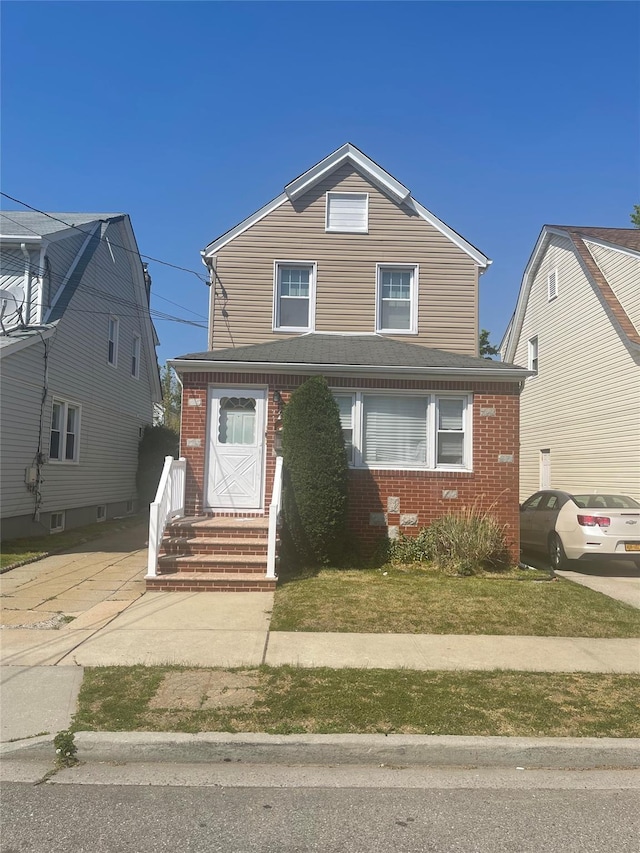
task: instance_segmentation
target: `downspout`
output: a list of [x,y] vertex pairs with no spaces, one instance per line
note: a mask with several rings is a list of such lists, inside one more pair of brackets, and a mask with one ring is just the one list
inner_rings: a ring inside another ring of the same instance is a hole
[[30,270],[31,262],[30,254],[26,247],[26,243],[21,243],[20,246],[22,252],[25,259],[24,288],[25,294],[26,318],[21,315],[21,325],[25,326],[29,325],[31,309],[31,274]]
[[208,316],[208,350],[213,351],[214,326],[215,318],[215,258],[209,259],[203,256],[203,261],[209,272],[209,278],[208,285],[210,289],[209,297]]

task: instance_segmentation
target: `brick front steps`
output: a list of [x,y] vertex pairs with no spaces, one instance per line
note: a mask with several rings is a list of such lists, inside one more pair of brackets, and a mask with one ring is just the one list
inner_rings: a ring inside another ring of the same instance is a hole
[[274,591],[276,583],[275,578],[266,578],[268,533],[268,518],[261,516],[214,516],[204,517],[182,518],[168,525],[163,539],[157,577],[146,579],[146,590],[151,591],[199,591],[222,592],[251,591]]

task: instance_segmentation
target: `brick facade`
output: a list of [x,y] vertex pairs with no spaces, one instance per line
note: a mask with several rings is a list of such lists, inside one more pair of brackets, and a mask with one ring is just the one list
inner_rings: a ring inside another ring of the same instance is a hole
[[[420,390],[431,392],[450,391],[473,394],[472,434],[473,438],[473,472],[352,469],[350,481],[350,528],[366,552],[371,551],[388,530],[412,534],[445,512],[475,505],[491,512],[505,528],[513,559],[519,559],[519,382],[455,381],[427,381],[403,379],[326,377],[333,388]],[[272,400],[274,391],[279,391],[284,401],[309,376],[254,373],[193,372],[182,374],[183,388],[181,454],[187,461],[186,510],[189,516],[203,513],[207,443],[207,393],[210,385],[231,387],[256,386],[267,388],[265,511],[269,504],[275,468],[274,437],[276,425],[277,409]]]

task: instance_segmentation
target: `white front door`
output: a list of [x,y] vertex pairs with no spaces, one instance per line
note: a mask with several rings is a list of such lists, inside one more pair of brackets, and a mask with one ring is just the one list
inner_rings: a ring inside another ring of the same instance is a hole
[[210,432],[209,436],[207,506],[212,509],[260,509],[262,505],[262,496],[266,391],[261,389],[234,388],[226,389],[215,388],[210,390],[209,413]]

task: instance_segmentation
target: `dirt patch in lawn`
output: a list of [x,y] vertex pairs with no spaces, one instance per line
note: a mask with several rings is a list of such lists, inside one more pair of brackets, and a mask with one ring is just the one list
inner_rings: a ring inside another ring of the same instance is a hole
[[182,710],[204,710],[234,707],[249,707],[254,704],[258,682],[258,672],[230,672],[218,670],[187,670],[182,672],[174,671],[166,673],[155,694],[149,702],[149,708],[155,710],[171,709]]

